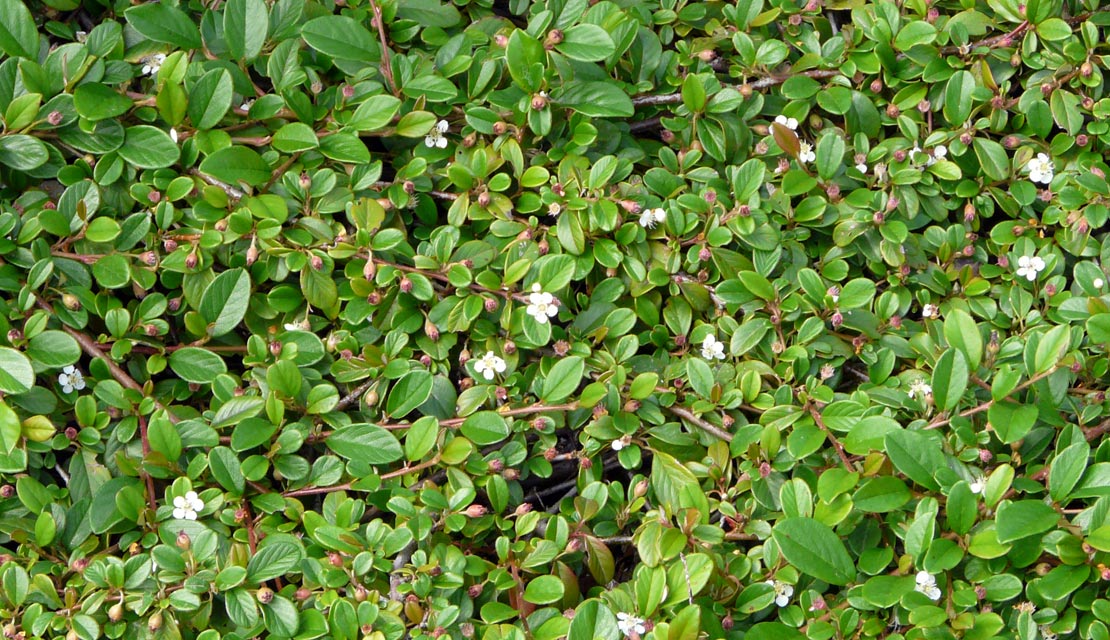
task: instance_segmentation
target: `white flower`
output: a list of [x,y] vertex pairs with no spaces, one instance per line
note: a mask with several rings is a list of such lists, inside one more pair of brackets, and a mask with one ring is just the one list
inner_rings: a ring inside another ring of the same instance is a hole
[[528,296],[529,303],[526,309],[527,314],[533,316],[535,320],[541,324],[546,324],[549,317],[554,317],[559,312],[555,304],[555,298],[549,293],[543,292],[540,283],[535,283],[532,287],[532,292]]
[[933,601],[939,600],[941,596],[941,591],[936,585],[936,581],[934,576],[925,571],[919,571],[916,575],[916,581],[915,590],[924,594]]
[[248,99],[241,104],[239,108],[244,111],[249,111],[255,102],[255,99]]
[[907,393],[911,399],[919,397],[924,398],[932,394],[932,387],[926,382],[924,378],[918,378],[911,383]]
[[557,202],[554,202],[548,205],[548,215],[552,216],[556,216],[560,214],[562,210],[561,204]]
[[948,151],[946,145],[939,145],[933,149],[932,154],[932,159],[927,163],[931,165],[937,162],[943,160],[946,156]]
[[794,587],[788,583],[773,579],[770,579],[764,582],[772,586],[776,595],[775,600],[775,604],[780,607],[784,607],[788,605],[794,592]]
[[486,380],[493,380],[497,373],[503,373],[506,369],[506,364],[504,360],[498,356],[492,351],[487,351],[486,354],[479,359],[474,366],[476,372],[483,375]]
[[76,390],[79,391],[86,388],[86,384],[81,372],[72,365],[64,367],[63,372],[58,376],[58,382],[64,393],[70,393]]
[[1092,281],[1092,285],[1096,288],[1101,288],[1104,286],[1105,282],[1102,278],[1096,278]]
[[713,335],[707,335],[703,341],[701,349],[702,358],[709,360],[717,359],[721,360],[725,359],[724,344],[716,339]]
[[930,304],[925,304],[922,310],[922,318],[934,318],[938,316],[938,309],[936,305]]
[[1013,606],[1018,612],[1027,612],[1031,614],[1036,611],[1036,607],[1033,603],[1028,601],[1024,601]]
[[145,64],[142,68],[142,74],[151,76],[155,76],[166,59],[166,54],[158,53],[144,59]]
[[310,331],[311,326],[307,318],[297,322],[285,323],[283,326],[286,331]]
[[1040,633],[1043,640],[1057,640],[1057,634],[1051,630],[1048,625],[1039,625],[1038,629]]
[[816,157],[812,145],[806,142],[800,142],[799,149],[798,160],[803,163],[813,162]]
[[617,622],[618,628],[626,637],[639,636],[643,636],[647,631],[644,620],[627,613],[620,612],[616,614],[617,616]]
[[1016,274],[1019,278],[1023,277],[1030,281],[1036,280],[1038,274],[1046,268],[1046,264],[1044,260],[1037,256],[1021,256],[1018,260],[1018,267]]
[[175,128],[171,128],[169,132],[169,134],[174,143],[177,143],[179,139],[178,133],[177,133]]
[[666,219],[666,213],[664,209],[659,208],[644,210],[640,217],[639,222],[642,227],[649,229],[653,228],[658,223],[663,223]]
[[855,166],[855,168],[861,173],[866,174],[868,169],[866,163],[860,163]]
[[1054,176],[1054,166],[1049,156],[1043,153],[1038,153],[1036,157],[1030,160],[1026,167],[1031,181],[1048,185],[1052,180]]
[[425,142],[426,146],[430,148],[446,148],[448,141],[444,134],[449,130],[449,123],[445,120],[439,120],[431,131],[426,137]]
[[82,30],[75,31],[75,38],[77,42],[82,43],[86,42],[87,36],[87,32]]
[[174,497],[173,504],[174,508],[173,513],[173,517],[177,519],[196,520],[198,512],[204,509],[204,502],[198,498],[198,494],[194,491],[189,491],[183,496]]
[[775,116],[774,122],[786,127],[793,131],[797,129],[799,122],[794,118],[788,118],[782,115]]
[[974,494],[982,494],[985,487],[985,480],[982,476],[976,475],[975,477],[969,485],[970,490]]
[[615,439],[611,442],[611,446],[614,451],[619,451],[631,444],[632,440],[631,435],[625,435],[620,438]]

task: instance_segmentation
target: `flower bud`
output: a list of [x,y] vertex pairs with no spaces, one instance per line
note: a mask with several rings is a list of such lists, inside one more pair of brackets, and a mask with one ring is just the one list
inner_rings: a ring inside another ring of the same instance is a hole
[[306,600],[311,597],[312,593],[308,588],[302,586],[296,590],[294,595],[295,599],[302,602]]
[[559,29],[552,29],[547,34],[545,41],[545,48],[550,49],[564,41],[564,32]]
[[80,307],[80,303],[77,297],[73,294],[65,293],[62,297],[62,302],[64,306],[68,309],[72,311],[76,311]]
[[4,485],[0,486],[0,498],[12,498],[15,494],[15,490],[14,486],[9,484]]
[[1046,97],[1050,96],[1054,89],[1053,85],[1050,83],[1043,83],[1040,88],[1041,88],[1042,94]]
[[961,144],[967,146],[972,144],[973,138],[971,134],[967,132],[963,132],[960,136],[960,140]]
[[734,621],[731,615],[726,615],[721,621],[721,625],[723,630],[727,631],[731,631],[734,627]]
[[113,622],[117,622],[121,620],[124,615],[124,608],[122,603],[117,603],[111,606],[108,611],[108,618]]
[[768,462],[764,461],[760,463],[759,470],[760,477],[765,479],[771,474],[772,470],[771,466]]
[[499,48],[505,48],[508,43],[508,37],[502,34],[496,34],[493,39],[495,45]]
[[876,78],[871,82],[870,86],[870,90],[874,93],[880,93],[883,89],[883,84],[880,79]]
[[895,104],[891,103],[892,104],[888,104],[885,111],[887,116],[893,119],[897,119],[900,115],[900,109]]
[[170,253],[174,252],[178,247],[178,243],[174,240],[170,238],[163,239],[163,248],[165,252]]
[[9,343],[14,343],[20,341],[24,339],[24,334],[21,330],[13,328],[9,330],[7,336]]
[[194,269],[198,265],[199,259],[197,255],[194,251],[187,256],[185,260],[185,266],[189,269]]
[[399,286],[400,286],[400,290],[404,293],[411,293],[414,286],[411,280],[407,276],[401,278]]
[[843,323],[843,315],[838,311],[833,313],[831,319],[831,323],[833,328],[839,328]]
[[893,157],[894,161],[898,162],[902,162],[906,160],[907,154],[906,150],[899,149],[894,152]]
[[274,598],[274,592],[269,588],[264,586],[259,588],[256,594],[257,599],[260,603],[264,604],[268,604],[272,602]]
[[140,255],[140,260],[148,266],[156,266],[158,263],[158,256],[152,251],[146,251]]
[[220,219],[214,223],[214,227],[216,231],[222,232],[226,231],[228,227],[228,223],[227,219]]
[[711,259],[711,253],[708,247],[703,246],[699,250],[698,256],[699,260],[703,262],[707,261]]
[[939,17],[939,11],[934,7],[930,7],[927,12],[926,18],[926,22],[931,24],[936,22]]
[[484,308],[486,311],[491,313],[496,311],[499,307],[499,304],[496,298],[492,297],[484,298]]
[[47,121],[50,125],[55,126],[59,125],[63,119],[63,115],[60,111],[56,110],[52,110],[47,116]]
[[516,353],[517,349],[514,341],[510,339],[506,339],[502,347],[505,354],[510,355]]
[[898,315],[893,315],[889,320],[890,326],[896,330],[901,328],[902,324],[902,318]]
[[751,210],[749,205],[745,204],[740,206],[738,209],[738,214],[742,217],[749,217],[751,214]]
[[1057,287],[1053,283],[1049,283],[1045,285],[1044,290],[1045,294],[1049,297],[1054,296],[1057,292]]
[[440,332],[437,326],[429,320],[426,320],[424,327],[425,334],[434,342],[439,340],[440,336]]
[[253,240],[251,244],[248,248],[246,254],[246,265],[248,266],[252,265],[258,260],[259,252]]
[[557,340],[553,345],[553,349],[557,356],[562,357],[566,356],[569,352],[571,347],[570,343],[565,340]]
[[839,200],[841,191],[840,187],[837,183],[833,183],[826,186],[826,194],[830,199],[831,201],[835,202]]
[[531,108],[534,110],[541,110],[546,107],[548,102],[547,97],[541,94],[537,94],[531,98]]
[[381,303],[381,296],[379,292],[375,291],[370,293],[367,297],[367,303],[372,306],[375,306]]
[[483,506],[479,504],[470,504],[464,512],[468,517],[473,518],[477,518],[482,516],[486,514],[488,510]]
[[687,337],[682,334],[674,336],[674,340],[676,347],[682,347],[686,345],[687,341]]
[[883,224],[885,219],[884,212],[878,211],[873,213],[873,217],[872,220],[874,225],[879,226]]
[[801,25],[802,21],[802,16],[799,14],[791,14],[788,19],[788,23],[792,26],[797,26]]
[[163,617],[161,611],[156,611],[148,620],[147,624],[149,631],[153,633],[157,631],[162,627],[163,621]]
[[1081,134],[1076,135],[1075,141],[1078,146],[1083,147],[1087,146],[1089,142],[1089,138],[1087,134]]
[[499,121],[492,124],[492,129],[495,135],[503,135],[507,130],[507,125],[504,121]]
[[929,100],[921,100],[917,106],[918,111],[922,113],[928,113],[931,109],[931,104]]

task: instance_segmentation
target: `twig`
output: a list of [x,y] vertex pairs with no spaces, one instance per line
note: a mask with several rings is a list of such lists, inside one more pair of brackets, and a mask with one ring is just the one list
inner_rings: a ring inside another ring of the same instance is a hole
[[683,419],[706,432],[718,438],[727,442],[732,442],[733,435],[715,426],[694,414],[686,408],[679,406],[666,407],[671,413]]
[[[287,492],[283,494],[286,497],[293,497],[322,494],[350,490],[353,484],[352,481],[338,485],[334,485],[325,487],[307,487]],[[386,480],[407,475],[432,467],[440,462],[440,455],[436,454],[432,459],[411,467],[407,466],[397,470],[383,474],[378,477],[382,480]]]
[[[124,370],[111,359],[104,354],[96,343],[89,336],[62,323],[62,329],[77,341],[87,356],[96,359],[103,359],[112,377],[124,387],[145,395],[143,387],[139,384]],[[156,407],[166,412],[167,417],[176,424],[178,420],[166,407],[157,400],[153,400]],[[52,307],[40,298],[36,298],[36,303],[42,309],[54,316],[54,311]]]
[[[157,504],[155,494],[155,489],[152,477],[146,471],[140,463],[139,470],[140,476],[144,481],[147,489],[149,506],[152,512],[157,512]],[[142,450],[144,461],[151,454],[151,448],[148,432],[148,424],[145,416],[138,415]]]
[[1110,418],[1107,418],[1097,426],[1089,430],[1085,431],[1085,438],[1090,442],[1100,437],[1109,431],[1110,431]]
[[[435,198],[452,201],[456,200],[458,198],[457,194],[442,191],[432,190],[431,191],[421,192],[419,193],[424,193]],[[373,183],[372,188],[382,191],[391,187],[396,183],[381,181]]]
[[268,192],[275,182],[282,177],[292,164],[294,164],[301,154],[301,151],[293,154],[288,158],[279,166],[273,170],[270,180],[266,184],[261,191]]
[[193,168],[190,173],[200,178],[205,182],[209,184],[220,188],[231,198],[237,202],[247,194],[240,189],[201,172]]
[[[993,398],[982,403],[977,406],[959,413],[958,416],[950,416],[937,419],[927,425],[924,429],[934,429],[947,425],[956,417],[968,417],[988,410],[996,402]],[[1017,393],[1026,389],[1042,379],[1050,375],[1059,369],[1054,366],[1048,370],[1032,377],[1028,380],[1018,385],[1005,396],[1003,400],[1008,399]]]
[[817,425],[826,435],[829,441],[833,446],[847,471],[854,472],[858,470],[846,453],[842,445],[824,423],[819,411],[811,402],[807,407],[808,411]]
[[[575,410],[579,407],[577,401],[563,404],[551,405],[540,403],[523,407],[509,408],[503,407],[495,412],[504,417],[511,417],[549,412],[563,412]],[[465,416],[439,420],[439,426],[453,428],[461,425],[469,418]],[[375,425],[388,430],[406,429],[411,427],[412,423],[393,423],[383,422]],[[333,432],[325,431],[308,438],[307,442],[314,443],[326,440]]]
[[345,409],[351,404],[359,399],[377,380],[375,379],[369,379],[361,384],[341,399],[336,406],[336,411],[341,411]]
[[385,32],[385,27],[381,10],[375,0],[369,0],[370,7],[374,15],[373,22],[379,35],[382,49],[381,71],[392,93],[396,95],[398,91],[392,72],[390,51]]
[[[741,86],[746,86],[752,90],[757,91],[779,85],[791,78],[800,75],[815,79],[826,79],[843,74],[840,70],[819,70],[801,72],[767,76]],[[675,93],[654,95],[645,95],[632,97],[633,106],[651,106],[677,104],[682,102],[682,95],[680,91]]]

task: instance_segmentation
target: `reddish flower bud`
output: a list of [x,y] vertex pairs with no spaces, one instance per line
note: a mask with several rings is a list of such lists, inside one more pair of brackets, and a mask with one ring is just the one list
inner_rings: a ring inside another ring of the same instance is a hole
[[1076,135],[1075,141],[1078,146],[1083,147],[1087,146],[1089,142],[1089,138],[1087,134],[1081,134]]
[[468,589],[468,594],[471,599],[478,598],[482,593],[483,591],[483,584],[473,584]]
[[877,78],[870,83],[870,90],[874,93],[880,93],[883,89],[883,84],[881,80]]
[[196,253],[192,252],[186,257],[185,262],[185,266],[189,269],[194,269],[198,265],[199,259]]
[[0,498],[12,498],[15,494],[15,490],[14,485],[6,484],[0,487]]
[[488,511],[485,507],[479,504],[471,504],[464,512],[468,517],[472,518],[476,518],[485,515]]
[[534,110],[540,110],[544,109],[547,105],[548,101],[546,95],[538,94],[533,96],[531,100],[531,108]]
[[177,534],[176,539],[176,544],[180,549],[187,550],[191,547],[191,540],[189,536],[186,532],[182,531]]
[[895,104],[891,103],[892,104],[888,104],[885,111],[887,116],[892,119],[897,119],[900,115],[900,110]]
[[399,285],[402,292],[406,293],[410,293],[413,289],[414,286],[412,281],[406,276],[401,278]]
[[907,154],[905,150],[900,149],[895,151],[893,155],[893,159],[897,162],[902,162],[906,160]]
[[760,463],[759,469],[759,473],[761,478],[767,478],[771,474],[772,470],[771,466],[768,462],[764,461]]
[[833,313],[831,319],[831,323],[833,328],[839,328],[843,323],[843,315],[838,311]]
[[802,16],[799,14],[791,14],[788,19],[788,23],[792,26],[797,26],[801,25],[802,21]]
[[422,354],[419,360],[423,367],[428,367],[432,364],[432,360],[430,356],[426,354]]
[[50,125],[55,126],[59,125],[63,119],[63,115],[60,111],[56,110],[52,110],[47,116],[47,121]]
[[712,257],[709,248],[704,246],[699,249],[698,256],[699,260],[703,262],[708,261]]
[[306,600],[311,597],[312,593],[308,588],[302,586],[296,590],[294,595],[295,599],[302,602]]

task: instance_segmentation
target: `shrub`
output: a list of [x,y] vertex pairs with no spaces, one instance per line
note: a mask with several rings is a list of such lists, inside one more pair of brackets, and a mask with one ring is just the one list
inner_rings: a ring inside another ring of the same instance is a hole
[[1107,148],[1110,107],[1103,79],[1110,12],[1093,0],[715,2],[304,0],[127,3],[84,0],[0,0],[0,291],[0,614],[5,638],[295,638],[763,639],[1109,637],[1110,407],[1106,400],[1110,338]]

